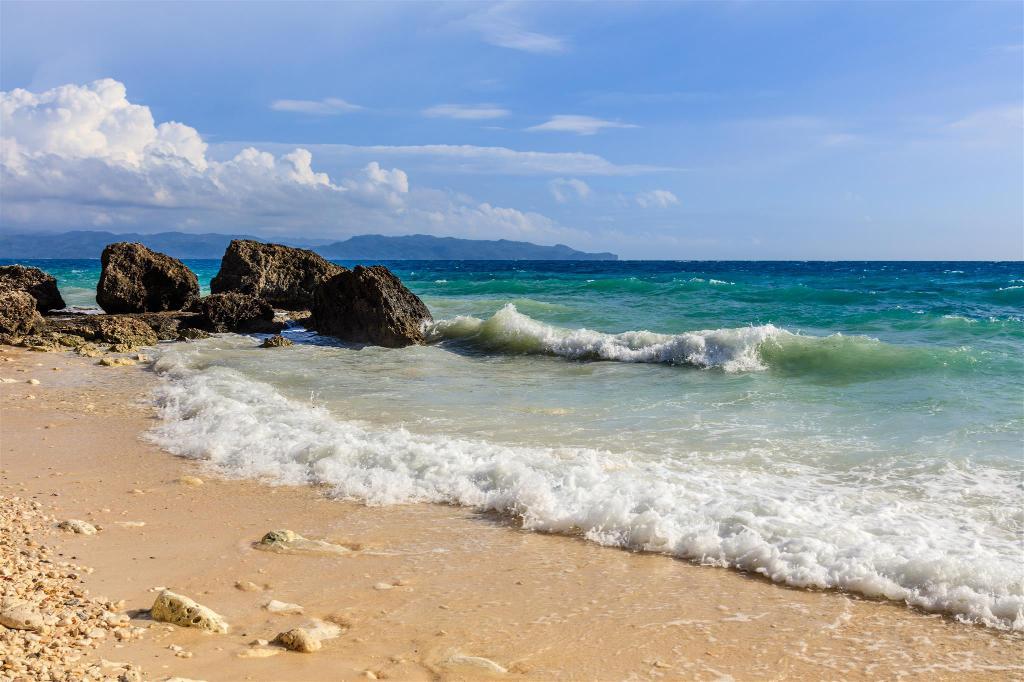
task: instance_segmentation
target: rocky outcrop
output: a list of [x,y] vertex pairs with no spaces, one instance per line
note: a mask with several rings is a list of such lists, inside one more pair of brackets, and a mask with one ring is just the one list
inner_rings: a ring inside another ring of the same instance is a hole
[[78,337],[93,343],[109,344],[114,352],[126,352],[141,346],[155,345],[158,341],[158,336],[151,326],[137,317],[126,315],[81,315],[73,317],[47,320],[46,333],[52,335],[68,335]]
[[313,323],[317,331],[343,340],[390,347],[401,347],[424,342],[424,323],[431,319],[430,312],[420,299],[403,285],[397,276],[383,266],[357,267],[353,270],[339,273],[319,286],[315,291],[312,309]]
[[185,596],[164,589],[157,598],[151,610],[151,617],[156,621],[169,623],[183,627],[197,628],[217,633],[227,633],[230,627],[219,614]]
[[199,297],[199,287],[197,277],[180,261],[167,255],[155,252],[138,243],[121,242],[109,245],[104,250],[101,258],[102,268],[96,296],[98,304],[108,313],[135,313],[180,310],[189,306]]
[[44,326],[44,321],[37,309],[37,302],[29,293],[19,290],[0,291],[0,338],[3,342],[11,343],[19,338],[33,334],[42,330]]
[[197,308],[201,317],[203,328],[215,332],[238,332],[242,333],[259,332],[278,332],[284,324],[274,321],[274,309],[267,301],[252,295],[234,292],[230,293],[211,294],[200,301]]
[[167,311],[155,313],[143,313],[131,316],[147,324],[156,333],[158,340],[176,340],[189,329],[199,327],[205,323],[203,317],[199,312],[185,311]]
[[263,298],[273,306],[291,310],[307,309],[311,305],[314,289],[324,281],[346,269],[331,263],[312,251],[291,247],[248,240],[234,240],[229,245],[222,259],[220,270],[211,282],[211,292],[216,293],[239,292]]
[[0,267],[0,292],[10,290],[23,291],[32,296],[35,300],[36,309],[41,313],[65,308],[66,305],[59,291],[54,277],[37,268],[15,265]]

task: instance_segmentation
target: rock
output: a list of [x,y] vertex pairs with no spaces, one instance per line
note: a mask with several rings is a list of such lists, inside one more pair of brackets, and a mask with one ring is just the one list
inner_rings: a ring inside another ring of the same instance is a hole
[[322,646],[322,641],[338,637],[343,630],[336,624],[314,619],[304,626],[280,633],[273,642],[291,650],[307,653],[319,650]]
[[45,323],[36,306],[36,300],[29,294],[23,291],[13,290],[0,291],[0,342],[14,343],[16,339],[34,334],[43,330]]
[[155,620],[181,626],[202,629],[217,633],[228,633],[229,626],[220,615],[208,608],[199,604],[187,597],[164,589],[158,596],[151,610],[151,617]]
[[213,294],[202,299],[198,307],[203,319],[204,328],[216,332],[273,332],[281,329],[281,324],[274,322],[274,312],[272,307],[267,301],[248,294],[234,292]]
[[302,614],[304,610],[302,606],[297,604],[284,602],[272,599],[265,604],[263,608],[272,613],[287,614]]
[[275,335],[264,339],[264,340],[259,347],[266,348],[286,347],[294,345],[292,341],[280,335]]
[[189,475],[182,475],[178,480],[179,483],[190,486],[200,486],[204,484],[204,481],[200,478],[195,476]]
[[98,303],[107,313],[136,313],[180,310],[187,307],[199,297],[199,287],[197,277],[180,261],[167,255],[152,251],[140,243],[122,242],[108,245],[101,255],[102,270],[96,297]]
[[37,311],[43,313],[53,310],[63,309],[67,306],[61,296],[54,277],[37,268],[18,265],[0,266],[0,291],[14,290],[23,291],[34,298]]
[[193,328],[186,328],[179,331],[176,341],[189,341],[210,338],[211,334],[201,329]]
[[126,315],[80,315],[66,318],[51,318],[47,320],[47,333],[77,336],[89,342],[110,344],[114,352],[128,352],[140,346],[149,346],[156,345],[158,338],[152,327],[137,317]]
[[285,553],[312,553],[335,554],[349,554],[353,551],[346,547],[321,540],[308,539],[290,530],[269,531],[256,545],[256,549]]
[[234,240],[229,245],[222,259],[220,270],[211,282],[211,291],[215,293],[238,292],[260,297],[274,306],[292,310],[308,309],[312,301],[314,291],[322,282],[344,270],[311,251],[275,244],[269,244],[248,240]]
[[358,265],[354,270],[339,273],[319,286],[315,291],[312,309],[313,323],[318,332],[347,341],[366,343],[388,347],[401,347],[424,342],[424,324],[431,319],[430,312],[420,299],[405,287],[391,271],[382,266],[363,267]]
[[97,533],[97,529],[90,523],[76,519],[69,519],[59,523],[57,527],[64,530],[78,534],[89,535],[93,535]]
[[9,629],[26,630],[37,632],[41,632],[45,629],[44,618],[31,603],[23,600],[8,598],[0,602],[0,624]]
[[245,592],[258,592],[263,591],[263,588],[256,584],[250,581],[237,581],[235,584],[235,588]]
[[130,358],[124,358],[104,357],[100,359],[99,364],[108,367],[113,367],[132,366],[136,364],[136,361]]
[[156,334],[159,340],[177,340],[181,334],[187,331],[191,328],[200,326],[203,322],[202,316],[198,312],[190,311],[166,311],[162,312],[143,313],[131,315],[150,326]]
[[311,653],[319,650],[323,647],[321,641],[304,628],[293,628],[291,630],[278,634],[274,642],[283,646],[289,650],[306,653]]

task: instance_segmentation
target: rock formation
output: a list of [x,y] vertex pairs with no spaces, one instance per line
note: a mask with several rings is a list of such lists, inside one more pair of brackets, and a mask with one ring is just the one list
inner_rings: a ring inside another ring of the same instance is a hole
[[51,310],[63,309],[66,305],[59,291],[54,277],[37,268],[15,265],[0,267],[0,291],[15,290],[23,291],[34,297],[36,304],[36,309],[41,313],[45,313]]
[[233,292],[212,294],[202,299],[197,306],[205,329],[215,332],[275,332],[280,330],[283,325],[274,321],[274,309],[266,300],[244,293]]
[[110,344],[112,350],[119,352],[126,352],[141,346],[155,345],[158,341],[158,336],[151,326],[138,317],[125,315],[80,315],[72,317],[59,319],[51,319],[47,321],[47,335],[69,335],[79,337],[88,342]]
[[235,240],[230,243],[223,257],[220,270],[211,282],[211,291],[215,293],[238,292],[263,298],[273,306],[291,310],[308,309],[312,301],[313,292],[320,283],[346,269],[331,263],[312,251],[275,244],[269,244],[248,240]]
[[39,332],[44,328],[44,321],[37,309],[37,302],[30,294],[19,290],[5,290],[0,292],[0,339],[7,343],[12,343],[16,339]]
[[197,277],[180,261],[164,254],[155,252],[138,243],[122,242],[108,245],[101,256],[102,270],[97,289],[97,302],[107,313],[135,313],[180,310],[189,306],[199,297],[199,287]]
[[401,347],[424,342],[424,324],[431,319],[430,312],[420,299],[403,285],[397,276],[383,266],[357,267],[353,270],[339,273],[316,288],[312,308],[313,324],[320,333],[334,336],[343,340],[390,347]]

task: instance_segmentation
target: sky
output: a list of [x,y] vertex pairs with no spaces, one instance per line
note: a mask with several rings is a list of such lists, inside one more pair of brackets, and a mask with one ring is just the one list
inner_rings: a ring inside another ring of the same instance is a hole
[[901,2],[241,3],[24,3],[5,0],[0,8],[0,231],[22,233],[82,229],[245,233],[283,241],[332,240],[370,233],[516,239],[649,259],[1024,259],[1024,2]]

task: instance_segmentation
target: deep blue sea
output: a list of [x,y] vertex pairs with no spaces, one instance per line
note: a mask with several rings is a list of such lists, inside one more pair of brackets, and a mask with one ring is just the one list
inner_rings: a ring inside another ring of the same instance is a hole
[[[1023,263],[619,262],[403,262],[388,264],[433,311],[429,345],[399,350],[346,347],[297,329],[288,332],[300,343],[269,358],[249,337],[226,335],[199,343],[167,345],[156,364],[165,379],[157,397],[164,420],[152,437],[172,452],[202,459],[230,475],[330,484],[339,496],[379,503],[445,501],[519,516],[524,527],[750,571],[791,586],[843,589],[1002,628],[1024,629],[1024,267]],[[92,306],[99,261],[35,261],[56,276],[69,305]],[[218,268],[218,261],[187,261],[205,287]]]

